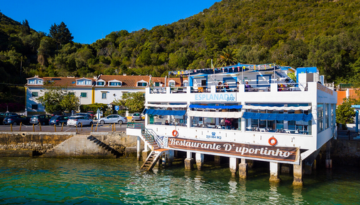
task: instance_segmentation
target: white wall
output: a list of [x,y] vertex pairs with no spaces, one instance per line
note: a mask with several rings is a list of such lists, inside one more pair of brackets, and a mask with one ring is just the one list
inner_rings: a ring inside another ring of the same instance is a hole
[[[40,87],[28,87],[26,90],[26,106],[27,112],[45,112],[44,106],[41,105],[36,99],[37,97],[32,97],[32,92],[38,92],[38,97],[42,96],[43,96],[44,92],[42,90],[44,89]],[[38,109],[37,110],[33,110],[32,107],[33,104],[37,104],[38,105]]]
[[[145,92],[145,88],[129,89],[118,87],[113,88],[107,87],[95,87],[95,103],[101,103],[108,104],[108,105],[117,99],[121,99],[123,94],[123,93],[136,92]],[[102,99],[102,93],[105,92],[106,94],[106,99]],[[114,95],[115,93],[115,97]]]

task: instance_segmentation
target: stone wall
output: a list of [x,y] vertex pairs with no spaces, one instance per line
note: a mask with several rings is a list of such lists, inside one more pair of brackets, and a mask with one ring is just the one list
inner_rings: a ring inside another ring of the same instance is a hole
[[67,133],[37,132],[0,132],[0,156],[33,156],[34,154],[38,155],[43,153],[64,141],[74,136],[77,133]]
[[[103,158],[125,156],[125,148],[135,148],[137,143],[137,137],[131,136],[127,136],[125,132],[95,132],[81,138],[73,139],[71,142],[65,143],[64,142],[78,135],[76,133],[58,132],[0,132],[0,157],[6,157],[15,156],[13,157],[42,155],[48,152],[52,151],[52,155],[48,153],[45,157],[83,157],[92,158],[105,157]],[[64,153],[58,154],[62,152],[55,153],[53,149],[61,150],[57,148],[60,144]],[[88,139],[86,138],[92,136],[93,140]],[[65,155],[63,150],[67,150]],[[94,145],[95,138],[97,140]]]
[[360,141],[353,140],[349,140],[339,139],[337,140],[332,140],[331,143],[331,158],[333,161],[333,166],[339,165],[360,166]]

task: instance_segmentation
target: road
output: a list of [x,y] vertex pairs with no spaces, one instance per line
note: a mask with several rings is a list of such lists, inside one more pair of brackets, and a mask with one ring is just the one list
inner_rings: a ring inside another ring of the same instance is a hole
[[[14,132],[33,132],[35,128],[35,132],[54,132],[55,130],[54,126],[52,125],[41,125],[41,131],[39,125],[34,125],[34,129],[32,125],[22,125],[20,131],[20,127],[21,126],[17,125],[16,126],[12,126],[12,130]],[[75,132],[83,134],[88,134],[92,131],[90,126],[78,127],[79,128],[74,127],[64,126],[63,128],[60,126],[56,126],[56,132]],[[98,124],[97,130],[96,132],[111,132],[112,130],[112,124],[103,124],[105,125]],[[11,129],[10,125],[0,125],[0,132],[10,132],[11,130]],[[124,124],[120,126],[119,124],[115,124],[115,127],[116,131],[126,131],[127,124]],[[96,123],[93,126],[93,132],[95,132],[96,127]],[[140,123],[144,125],[144,121],[140,121],[137,123]]]

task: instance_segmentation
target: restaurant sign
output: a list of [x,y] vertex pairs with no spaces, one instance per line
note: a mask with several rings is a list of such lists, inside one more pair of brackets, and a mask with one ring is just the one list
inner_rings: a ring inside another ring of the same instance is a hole
[[279,147],[273,146],[255,145],[238,143],[228,142],[217,142],[197,140],[181,139],[182,138],[167,137],[166,148],[170,148],[188,151],[194,151],[211,154],[225,155],[239,157],[249,158],[278,161],[281,161],[285,163],[298,164],[299,160],[299,156],[298,148],[294,147]]
[[212,94],[208,93],[198,93],[200,94],[195,94],[195,101],[236,101],[236,94],[234,93],[216,93]]

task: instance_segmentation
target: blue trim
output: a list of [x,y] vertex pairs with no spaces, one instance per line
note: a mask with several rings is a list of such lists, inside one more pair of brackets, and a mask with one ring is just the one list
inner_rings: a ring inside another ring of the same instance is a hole
[[187,110],[161,110],[149,109],[145,109],[144,112],[144,114],[155,115],[172,115],[181,116],[185,115],[186,111]]
[[241,109],[242,107],[242,105],[231,105],[225,106],[227,105],[222,106],[222,105],[217,106],[213,105],[200,105],[192,104],[188,107],[190,108],[194,108],[207,109],[207,108],[210,109]]
[[230,80],[228,79],[233,80],[235,80],[235,85],[233,86],[228,86],[231,88],[236,88],[237,87],[236,82],[237,84],[237,77],[227,77],[223,78],[223,86],[225,82],[225,80]]
[[270,87],[270,85],[259,85],[259,77],[269,76],[270,77],[269,80],[269,84],[271,84],[271,74],[267,74],[269,75],[257,75],[257,87]]

